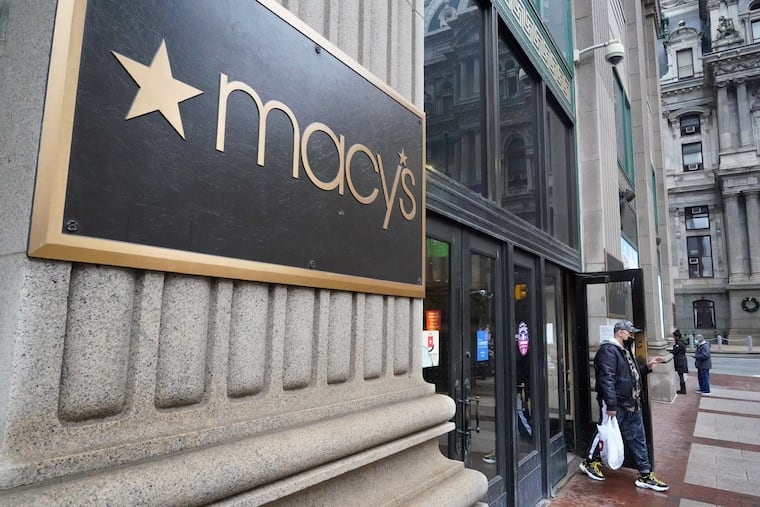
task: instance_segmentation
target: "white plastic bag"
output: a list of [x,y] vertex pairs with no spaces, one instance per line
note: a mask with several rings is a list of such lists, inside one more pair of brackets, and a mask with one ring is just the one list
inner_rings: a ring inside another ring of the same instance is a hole
[[601,425],[597,425],[598,431],[597,435],[599,446],[600,456],[605,466],[612,470],[618,469],[622,466],[624,459],[624,445],[616,417],[609,417],[605,411]]

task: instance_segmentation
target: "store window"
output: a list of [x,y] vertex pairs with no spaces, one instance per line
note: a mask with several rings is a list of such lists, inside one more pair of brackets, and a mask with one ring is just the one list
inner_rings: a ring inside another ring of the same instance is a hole
[[700,127],[700,119],[699,115],[689,115],[681,117],[680,122],[680,133],[681,137],[690,135],[699,134],[701,130]]
[[436,9],[425,9],[426,19],[424,85],[427,144],[427,167],[452,178],[479,194],[487,195],[487,173],[483,128],[485,104],[482,51],[483,27],[483,13],[473,1],[441,2]]
[[634,182],[634,168],[633,159],[632,136],[631,114],[630,105],[626,95],[625,90],[616,72],[615,75],[615,81],[616,85],[615,102],[616,136],[618,165],[621,170],[631,184]]
[[678,70],[678,77],[681,78],[693,77],[694,73],[693,56],[692,49],[686,49],[677,51],[676,55]]
[[696,206],[694,207],[689,207],[685,208],[685,224],[687,230],[710,229],[709,211],[707,206]]
[[700,141],[695,143],[687,143],[682,145],[682,155],[683,171],[687,172],[699,170],[703,169],[702,148],[702,144]]
[[568,0],[540,0],[540,9],[541,17],[555,42],[557,47],[568,62],[571,57],[571,32],[570,17],[571,9],[568,9]]
[[538,154],[537,131],[538,117],[536,103],[537,81],[521,63],[504,36],[500,34],[498,46],[499,69],[504,69],[507,74],[504,79],[499,80],[507,85],[506,93],[499,92],[499,128],[501,153],[498,170],[502,186],[499,205],[531,224],[539,226],[539,204],[537,168],[538,164]]
[[689,273],[689,278],[700,278],[713,277],[713,266],[711,250],[711,239],[709,235],[703,236],[693,236],[687,238],[687,245]]
[[694,325],[695,329],[716,329],[715,318],[715,306],[713,301],[707,300],[698,300],[693,302]]
[[574,179],[572,153],[572,127],[566,123],[556,107],[552,106],[547,109],[547,135],[548,145],[547,174],[548,216],[549,232],[552,236],[573,247],[576,243],[575,232],[575,214],[573,210],[574,203],[568,199],[573,195]]
[[[569,246],[577,247],[578,216],[575,207],[577,192],[573,125],[570,111],[565,108],[566,104],[554,96],[504,23],[489,24],[479,2],[460,0],[439,0],[425,4],[425,33],[424,104],[426,115],[427,169],[437,176],[444,175],[467,187],[472,193],[460,193],[478,205],[496,203],[506,220],[520,219]],[[495,69],[487,74],[493,81],[486,84],[484,62],[488,60],[491,26],[498,26]],[[633,178],[632,152],[630,144],[630,112],[627,108],[628,134],[626,161]],[[538,10],[556,2],[534,3]],[[480,198],[492,201],[478,204]],[[567,1],[557,2],[567,7]],[[566,8],[563,18],[569,15]]]

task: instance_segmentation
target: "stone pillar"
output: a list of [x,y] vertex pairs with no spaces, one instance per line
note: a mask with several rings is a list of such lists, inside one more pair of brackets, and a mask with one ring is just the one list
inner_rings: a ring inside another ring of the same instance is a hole
[[727,194],[723,196],[725,208],[726,221],[725,219],[729,265],[729,278],[731,282],[745,281],[747,278],[746,256],[747,246],[747,236],[745,227],[743,227],[744,222],[741,218],[738,200],[738,194]]
[[719,150],[722,151],[732,147],[730,125],[729,116],[727,88],[727,82],[717,84],[717,92],[718,98],[717,102],[719,137]]
[[755,191],[745,193],[745,197],[749,246],[750,272],[750,277],[752,281],[760,280],[760,214],[759,193]]
[[742,147],[752,145],[752,129],[750,113],[750,106],[748,98],[748,94],[746,81],[743,80],[736,85],[737,95],[737,106],[739,125],[740,144]]

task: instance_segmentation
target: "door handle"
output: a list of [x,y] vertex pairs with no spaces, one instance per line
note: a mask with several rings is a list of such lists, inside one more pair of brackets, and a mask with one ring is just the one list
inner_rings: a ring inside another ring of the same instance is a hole
[[469,421],[471,413],[472,407],[472,403],[475,402],[475,419],[476,425],[474,429],[476,433],[480,432],[479,405],[480,400],[479,396],[475,396],[474,398],[470,397],[466,399],[457,399],[456,401],[463,404],[467,411],[466,424],[466,428],[462,433],[468,433],[471,429],[469,425]]
[[[479,396],[475,396],[474,400],[475,402],[475,417],[476,423],[475,432],[478,433],[480,432],[480,428],[479,409],[479,403],[480,401]],[[469,400],[472,401],[472,399]]]

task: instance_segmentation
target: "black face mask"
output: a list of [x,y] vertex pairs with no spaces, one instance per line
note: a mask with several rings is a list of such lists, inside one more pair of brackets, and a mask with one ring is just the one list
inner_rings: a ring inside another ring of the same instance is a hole
[[627,348],[628,348],[634,344],[635,342],[635,338],[631,337],[624,339],[623,345]]

